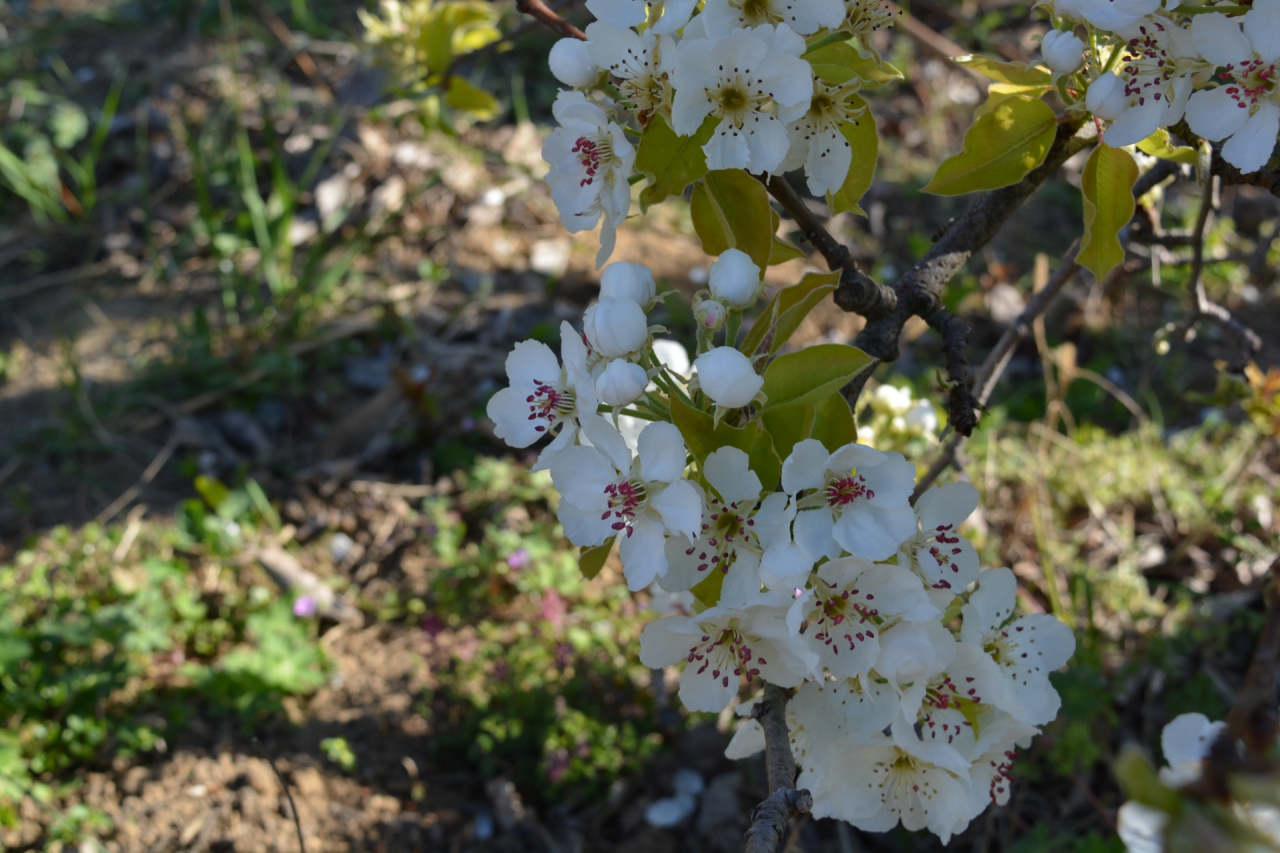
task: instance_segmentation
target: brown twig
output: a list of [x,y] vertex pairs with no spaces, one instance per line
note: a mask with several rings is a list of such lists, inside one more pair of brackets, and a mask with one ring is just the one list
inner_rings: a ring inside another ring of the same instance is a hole
[[270,754],[264,747],[262,753],[274,772],[283,789],[291,811],[295,827],[296,835],[298,840],[300,853],[306,853],[305,843],[299,815],[290,787]]
[[785,836],[791,818],[809,813],[813,803],[810,791],[793,789],[796,772],[796,766],[791,750],[785,715],[788,696],[784,689],[767,683],[763,699],[753,708],[753,716],[764,730],[766,743],[765,756],[770,795],[751,811],[751,827],[746,832],[746,853],[774,853]]
[[517,0],[517,9],[522,13],[530,15],[542,24],[563,37],[570,37],[585,41],[587,38],[584,32],[565,20],[541,0]]
[[[974,397],[979,407],[986,405],[996,384],[1008,365],[1017,344],[1030,333],[1033,321],[1044,312],[1060,290],[1074,275],[1078,269],[1076,254],[1079,244],[1078,240],[1069,248],[1056,272],[1032,298],[1022,313],[1004,333],[979,370],[973,385]],[[911,499],[912,504],[936,481],[943,471],[954,463],[965,436],[957,432],[949,438],[942,452],[919,481]]]

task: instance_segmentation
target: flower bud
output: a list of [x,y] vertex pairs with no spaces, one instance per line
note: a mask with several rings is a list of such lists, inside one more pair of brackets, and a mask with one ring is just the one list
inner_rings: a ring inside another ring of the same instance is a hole
[[760,269],[747,254],[737,249],[727,249],[711,267],[709,275],[709,284],[712,297],[724,303],[729,307],[741,309],[751,306],[761,293],[763,286]]
[[552,74],[563,83],[573,88],[582,88],[590,85],[599,77],[601,69],[589,55],[587,43],[575,38],[563,38],[554,45],[549,54],[549,63]]
[[1041,46],[1041,51],[1047,65],[1054,72],[1060,74],[1070,74],[1079,70],[1083,65],[1084,42],[1073,33],[1054,29],[1045,34]]
[[648,336],[648,328],[644,311],[637,303],[629,299],[603,299],[587,309],[584,319],[584,330],[593,351],[608,358],[615,358],[635,352],[643,346]]
[[1090,84],[1086,93],[1086,108],[1096,116],[1104,120],[1112,120],[1119,117],[1127,105],[1125,90],[1125,84],[1114,72],[1108,71]]
[[625,406],[635,401],[643,394],[649,378],[642,366],[620,359],[614,359],[608,363],[595,380],[597,392],[602,402],[609,406]]
[[751,402],[763,386],[763,378],[756,373],[748,357],[733,347],[721,346],[710,350],[697,358],[694,365],[697,371],[701,388],[716,404],[729,408],[741,408]]
[[728,311],[724,304],[713,299],[701,299],[694,304],[695,319],[700,329],[713,332],[719,330],[726,322]]
[[604,268],[600,276],[601,299],[629,299],[644,308],[650,307],[656,299],[656,287],[652,270],[640,263],[616,262]]

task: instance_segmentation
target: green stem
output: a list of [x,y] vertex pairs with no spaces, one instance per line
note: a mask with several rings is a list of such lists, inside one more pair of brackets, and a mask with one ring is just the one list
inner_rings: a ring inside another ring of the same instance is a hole
[[1128,45],[1121,43],[1115,45],[1102,71],[1105,75],[1105,73],[1112,70],[1120,58],[1124,49]]
[[839,30],[818,38],[807,45],[804,57],[826,46],[833,44],[847,42],[850,38],[849,34],[843,30]]
[[726,324],[725,346],[736,346],[739,331],[742,320],[742,311],[738,309],[731,309]]

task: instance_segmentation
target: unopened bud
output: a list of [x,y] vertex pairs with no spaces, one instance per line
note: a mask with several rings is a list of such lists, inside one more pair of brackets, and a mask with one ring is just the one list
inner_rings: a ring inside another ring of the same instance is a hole
[[648,382],[647,374],[641,366],[621,359],[614,359],[607,364],[595,381],[597,393],[604,404],[610,406],[625,406],[637,400],[643,394]]
[[741,352],[731,346],[722,346],[710,350],[697,358],[694,365],[697,371],[701,388],[714,403],[727,408],[740,408],[750,403],[763,387],[763,378],[756,373],[749,358]]
[[609,265],[602,271],[600,279],[601,291],[601,299],[628,299],[638,304],[643,308],[651,307],[656,298],[656,287],[652,270],[640,263],[616,262]]
[[718,330],[725,324],[728,314],[728,310],[723,303],[713,299],[701,299],[694,306],[695,319],[700,329],[713,332]]
[[1054,29],[1045,34],[1041,46],[1041,51],[1047,65],[1053,72],[1061,74],[1071,74],[1079,70],[1083,65],[1084,42],[1073,33]]
[[752,306],[763,289],[760,269],[745,252],[737,249],[727,249],[710,268],[709,281],[711,296],[732,308],[742,309]]
[[549,54],[549,63],[552,74],[563,83],[573,88],[581,88],[589,86],[599,77],[601,69],[589,55],[587,43],[575,38],[563,38],[554,45]]
[[648,327],[644,311],[637,303],[629,299],[610,299],[606,298],[588,308],[584,317],[584,331],[594,352],[609,358],[616,358],[635,352],[643,346],[648,336]]

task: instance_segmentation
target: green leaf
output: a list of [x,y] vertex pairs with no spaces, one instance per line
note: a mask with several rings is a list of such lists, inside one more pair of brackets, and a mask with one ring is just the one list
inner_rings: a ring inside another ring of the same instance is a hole
[[975,112],[973,117],[975,121],[982,116],[990,112],[999,104],[1013,95],[1025,95],[1037,99],[1053,88],[1047,85],[1029,85],[995,83],[988,87],[987,99]]
[[1018,181],[1043,161],[1056,135],[1057,124],[1053,110],[1041,101],[1021,94],[1002,99],[990,112],[978,118],[966,133],[961,152],[944,161],[923,191],[940,195],[955,195],[1007,186]]
[[709,454],[724,446],[735,446],[748,454],[750,469],[758,475],[765,492],[773,491],[780,481],[781,461],[774,448],[771,435],[754,420],[743,427],[732,426],[723,422],[716,426],[710,414],[691,407],[676,398],[671,398],[670,405],[672,420],[679,429],[690,452],[701,465]]
[[838,391],[818,401],[815,405],[815,417],[810,437],[818,440],[831,452],[857,440],[857,430],[852,411],[843,395]]
[[642,213],[650,206],[661,202],[670,195],[681,195],[686,186],[706,174],[707,168],[702,147],[709,141],[718,121],[710,115],[694,135],[683,137],[676,135],[662,115],[655,115],[642,134],[635,161],[635,169],[647,176],[649,184],[639,193]]
[[1138,168],[1132,156],[1125,149],[1111,147],[1100,142],[1091,154],[1082,174],[1081,183],[1084,200],[1084,234],[1077,258],[1078,263],[1091,270],[1099,281],[1124,259],[1124,251],[1117,234],[1132,218],[1135,208],[1132,189],[1138,175]]
[[695,185],[691,205],[691,217],[706,254],[718,256],[731,247],[746,252],[761,269],[767,266],[773,245],[772,214],[765,186],[742,169],[711,171]]
[[897,69],[881,60],[877,54],[870,52],[868,56],[861,56],[856,49],[846,42],[826,46],[805,54],[804,58],[809,61],[816,76],[828,85],[837,85],[857,77],[865,83],[875,85],[882,85],[904,76]]
[[446,94],[446,103],[455,109],[470,113],[477,121],[489,121],[499,114],[499,104],[491,93],[472,84],[463,77],[455,75],[449,78]]
[[1031,86],[1043,85],[1050,88],[1053,83],[1051,70],[1045,66],[1028,66],[1023,64],[998,61],[982,55],[967,55],[954,58],[954,61],[969,68],[990,79],[1003,83]]
[[756,355],[771,330],[773,334],[767,352],[773,353],[788,341],[805,317],[819,302],[836,289],[840,276],[838,272],[805,274],[797,284],[780,290],[765,308],[759,318],[743,338],[739,349],[746,353]]
[[795,444],[809,437],[815,423],[816,410],[813,404],[798,405],[780,409],[761,412],[761,419],[770,435],[779,458],[786,459],[790,454]]
[[596,577],[602,569],[612,550],[616,537],[610,537],[602,545],[583,548],[580,553],[578,563],[580,570],[585,578],[592,579]]
[[689,590],[698,602],[708,608],[713,607],[718,603],[722,589],[725,572],[717,568],[709,571],[708,576]]
[[[878,140],[876,122],[868,110],[858,122],[841,122],[840,131],[851,147],[853,156],[848,173],[840,189],[835,193],[829,193],[826,200],[832,216],[845,211],[850,211],[860,215],[866,215],[858,203],[873,182],[878,156]],[[861,98],[856,96],[850,100],[865,106]]]
[[1196,148],[1174,144],[1166,128],[1158,128],[1155,132],[1145,139],[1137,143],[1137,149],[1149,155],[1162,159],[1195,166],[1198,161],[1199,154]]
[[839,344],[821,344],[778,357],[765,369],[763,390],[769,399],[765,411],[817,401],[837,391],[875,360],[857,347]]
[[780,222],[779,213],[771,211],[772,215],[772,228],[774,235],[768,263],[772,266],[791,260],[805,257],[804,251],[776,235]]

